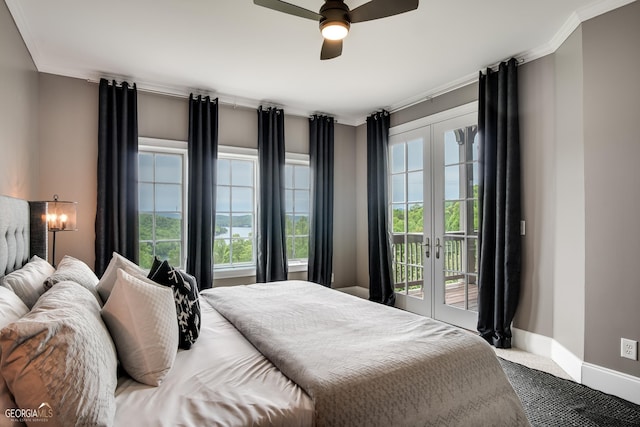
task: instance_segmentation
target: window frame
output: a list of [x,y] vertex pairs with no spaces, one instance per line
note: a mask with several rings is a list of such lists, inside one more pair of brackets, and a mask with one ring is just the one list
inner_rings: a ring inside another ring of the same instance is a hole
[[[181,255],[180,266],[175,266],[179,268],[185,268],[187,256],[186,252],[187,246],[188,214],[188,145],[186,141],[173,140],[143,137],[138,137],[138,155],[141,153],[181,155],[182,159],[182,202],[181,200],[182,212],[181,248]],[[151,240],[141,240],[138,234],[138,243],[148,242]],[[138,222],[141,211],[138,207]],[[150,242],[158,243],[155,239]],[[136,182],[140,183],[140,176]],[[154,175],[154,185],[156,183]],[[156,213],[154,205],[154,215]]]
[[[308,154],[294,153],[285,153],[285,165],[301,166],[305,166],[309,168],[309,208],[308,212],[309,218],[309,227],[310,227],[312,203],[311,196],[313,179],[310,166],[310,157]],[[305,259],[300,259],[288,260],[288,268],[289,272],[303,272],[308,270],[308,257]],[[296,235],[291,236],[287,235],[286,238],[293,237]],[[308,239],[310,239],[310,229],[309,231]],[[287,213],[285,208],[285,215]]]
[[[258,211],[259,173],[258,150],[253,148],[219,145],[218,148],[218,162],[220,159],[241,160],[251,160],[254,164],[253,191],[253,228],[254,232],[253,239],[253,265],[240,265],[236,266],[225,264],[225,267],[217,268],[215,262],[213,265],[214,279],[220,279],[256,276],[257,248],[257,219]],[[220,183],[216,182],[216,198]],[[219,214],[216,206],[216,216]],[[216,175],[219,170],[216,169]]]

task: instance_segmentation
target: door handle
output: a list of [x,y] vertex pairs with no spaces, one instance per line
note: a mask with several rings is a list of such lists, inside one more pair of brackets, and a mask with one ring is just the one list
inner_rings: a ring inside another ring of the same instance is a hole
[[424,244],[421,245],[425,247],[425,254],[426,258],[429,258],[430,256],[430,240],[427,236],[426,241]]
[[439,259],[440,257],[440,251],[441,247],[442,247],[440,243],[440,239],[438,238],[436,238],[436,242],[435,246],[436,250],[436,259]]

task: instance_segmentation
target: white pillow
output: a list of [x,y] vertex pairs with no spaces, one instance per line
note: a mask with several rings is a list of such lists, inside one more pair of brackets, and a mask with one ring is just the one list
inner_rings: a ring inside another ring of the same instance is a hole
[[159,385],[171,369],[177,352],[179,334],[173,293],[171,289],[133,276],[122,269],[117,269],[117,278],[110,295],[102,310],[102,316],[110,332],[117,349],[120,362],[127,373],[138,382],[154,386]]
[[139,274],[132,274],[135,276],[141,275],[142,276],[146,276],[145,272],[136,264],[114,251],[112,257],[104,273],[97,284],[96,288],[104,304],[106,302],[112,290],[117,278],[117,269],[124,269],[128,272],[135,271]]
[[82,261],[68,255],[65,255],[58,265],[54,273],[52,274],[45,280],[44,285],[45,290],[49,290],[54,284],[64,281],[71,281],[76,283],[87,289],[94,295],[101,307],[103,305],[96,289],[96,286],[99,280],[95,274],[87,264]]
[[34,255],[30,261],[21,268],[3,277],[0,281],[1,285],[10,289],[20,298],[29,309],[31,309],[40,296],[45,292],[44,282],[49,276],[55,272],[55,268],[51,266],[48,262]]
[[9,389],[13,394],[18,408],[37,408],[45,402],[49,405],[53,414],[44,425],[113,425],[115,413],[115,391],[117,383],[117,360],[115,347],[100,315],[100,307],[94,296],[87,290],[70,281],[60,283],[42,295],[31,311],[20,319],[5,327],[0,333],[1,358],[0,369]]
[[[0,287],[0,329],[19,319],[30,311],[28,308],[18,296],[12,291],[4,287]],[[18,408],[13,397],[8,388],[4,377],[0,376],[0,409]],[[7,418],[4,420],[0,417],[0,426],[23,425],[22,423],[12,422]],[[5,414],[0,414],[1,417]]]

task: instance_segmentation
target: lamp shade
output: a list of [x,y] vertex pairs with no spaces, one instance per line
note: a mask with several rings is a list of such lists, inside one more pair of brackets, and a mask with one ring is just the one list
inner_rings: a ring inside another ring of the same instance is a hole
[[47,202],[46,211],[47,230],[54,232],[63,231],[77,231],[76,219],[77,217],[77,202],[64,201],[60,201],[56,200]]

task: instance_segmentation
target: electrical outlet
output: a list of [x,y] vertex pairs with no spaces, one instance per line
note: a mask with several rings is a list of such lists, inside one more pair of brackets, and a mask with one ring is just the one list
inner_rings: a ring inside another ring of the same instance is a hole
[[626,358],[633,360],[637,360],[637,348],[638,342],[636,341],[624,338],[621,338],[621,357]]

